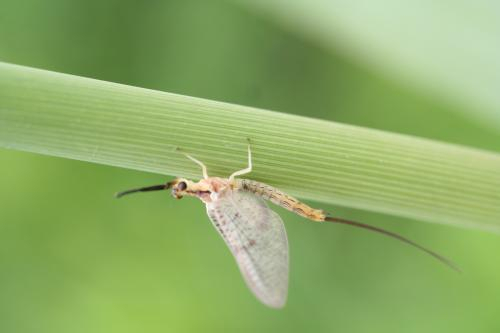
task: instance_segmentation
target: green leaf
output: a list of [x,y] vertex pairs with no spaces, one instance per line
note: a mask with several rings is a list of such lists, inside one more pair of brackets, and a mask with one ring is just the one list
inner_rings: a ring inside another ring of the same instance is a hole
[[[206,163],[212,176],[225,176],[245,166],[247,138],[251,139],[254,158],[254,172],[247,177],[271,184],[301,198],[391,214],[421,220],[500,232],[500,155],[488,152],[406,136],[325,121],[139,88],[8,64],[0,62],[0,146],[9,148],[170,175],[200,178],[200,168],[175,150],[180,148]],[[148,184],[124,184],[125,187]]]
[[500,127],[500,45],[498,41],[500,33],[499,1],[457,1],[449,2],[425,0],[421,1],[386,1],[298,0],[293,1],[279,0],[233,0],[272,18],[298,34],[305,36],[326,47],[340,52],[364,65],[372,67],[381,74],[414,86],[422,92],[439,97],[455,106],[455,110],[498,131]]

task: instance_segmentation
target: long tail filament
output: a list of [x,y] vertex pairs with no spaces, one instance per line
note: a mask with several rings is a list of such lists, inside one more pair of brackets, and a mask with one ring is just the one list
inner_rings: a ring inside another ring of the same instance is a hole
[[324,221],[343,224],[365,229],[385,235],[396,239],[412,246],[430,255],[441,262],[457,272],[461,272],[457,265],[450,260],[441,255],[418,244],[400,235],[393,232],[382,229],[377,227],[362,223],[340,218],[327,216]]

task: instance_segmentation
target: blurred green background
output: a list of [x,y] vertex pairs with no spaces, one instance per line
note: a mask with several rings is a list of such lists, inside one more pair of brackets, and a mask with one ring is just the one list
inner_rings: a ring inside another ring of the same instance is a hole
[[[457,274],[417,251],[392,240],[342,226],[313,224],[280,209],[288,230],[291,255],[291,276],[288,305],[279,312],[260,305],[247,289],[228,250],[210,224],[200,201],[187,199],[176,202],[165,193],[141,195],[117,201],[111,195],[119,190],[166,181],[162,176],[14,151],[0,150],[0,332],[218,332],[222,330],[248,332],[498,332],[500,328],[500,265],[496,256],[500,251],[500,236],[472,230],[458,229],[336,207],[323,208],[397,231],[456,260],[465,274]],[[500,152],[500,133],[485,129],[453,110],[460,106],[421,94],[410,86],[393,81],[354,60],[283,29],[281,25],[228,1],[68,1],[2,0],[0,14],[0,60],[25,65],[121,83],[421,136]]]

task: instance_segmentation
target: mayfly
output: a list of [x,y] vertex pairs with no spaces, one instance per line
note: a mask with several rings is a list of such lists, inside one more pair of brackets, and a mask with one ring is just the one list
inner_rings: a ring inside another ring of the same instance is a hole
[[185,156],[201,167],[204,178],[197,182],[182,178],[177,178],[165,184],[144,187],[120,192],[115,196],[119,197],[136,192],[146,192],[171,189],[172,196],[180,200],[184,196],[198,197],[205,204],[208,216],[234,256],[245,281],[251,290],[259,300],[270,307],[279,308],[283,307],[287,298],[289,266],[288,245],[287,237],[283,222],[279,215],[269,208],[263,200],[267,200],[312,221],[341,223],[377,232],[397,239],[421,250],[454,269],[458,270],[452,262],[440,255],[398,234],[369,225],[336,217],[332,217],[322,210],[314,209],[291,196],[269,185],[252,180],[235,178],[252,171],[252,158],[250,145],[248,145],[248,167],[235,172],[228,178],[208,177],[206,165],[188,154]]

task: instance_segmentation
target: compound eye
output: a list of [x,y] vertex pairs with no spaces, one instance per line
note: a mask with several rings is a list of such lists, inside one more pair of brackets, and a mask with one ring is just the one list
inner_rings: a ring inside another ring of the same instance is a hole
[[186,182],[183,181],[177,184],[177,189],[181,191],[184,191],[187,187],[187,186]]

